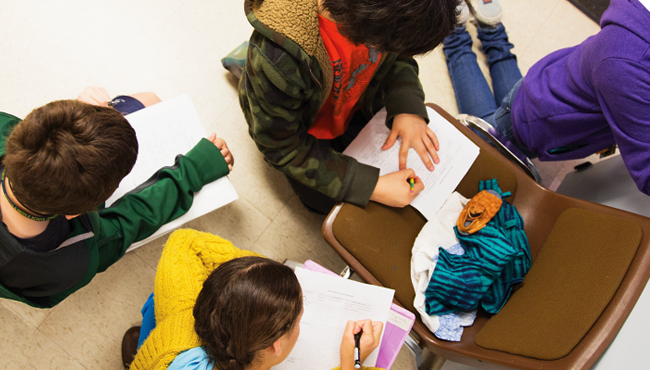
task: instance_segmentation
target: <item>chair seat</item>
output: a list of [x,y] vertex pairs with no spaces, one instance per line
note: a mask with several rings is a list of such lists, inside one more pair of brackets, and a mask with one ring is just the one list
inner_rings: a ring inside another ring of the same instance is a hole
[[[480,147],[480,155],[456,190],[468,199],[478,192],[479,181],[497,178],[502,190],[510,192],[514,195],[507,200],[517,208],[524,220],[524,229],[529,240],[534,269],[537,257],[561,214],[568,209],[574,208],[633,222],[643,230],[638,249],[614,294],[588,331],[567,355],[555,360],[542,360],[481,347],[476,344],[476,336],[487,323],[490,316],[480,309],[473,325],[466,328],[460,342],[446,342],[435,337],[418,318],[413,328],[421,339],[421,344],[443,358],[477,367],[494,369],[511,368],[538,369],[585,369],[593,365],[614,338],[637,301],[650,275],[650,219],[642,216],[565,196],[552,192],[540,186],[517,167],[439,107],[428,104]],[[403,209],[392,208],[371,202],[365,209],[348,204],[338,204],[323,224],[323,236],[351,267],[367,282],[396,289],[395,298],[404,307],[415,313],[413,306],[414,292],[410,277],[411,247],[426,219],[410,206]]]
[[476,343],[481,347],[544,360],[555,360],[568,355],[595,323],[618,289],[636,253],[642,237],[642,231],[638,224],[630,221],[588,210],[572,208],[563,212],[556,222],[548,238],[520,288],[514,293],[500,312],[493,316],[476,336]]

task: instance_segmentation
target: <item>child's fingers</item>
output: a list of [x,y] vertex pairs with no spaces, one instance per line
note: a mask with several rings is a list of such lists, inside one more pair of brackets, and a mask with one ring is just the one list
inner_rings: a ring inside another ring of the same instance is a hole
[[391,131],[383,146],[382,145],[382,150],[386,150],[393,146],[399,135],[398,135],[397,131],[391,130]]
[[211,142],[215,143],[215,141],[217,137],[216,133],[214,133],[210,134],[207,138],[207,140],[211,141]]
[[423,181],[417,176],[415,176],[414,179],[414,187],[415,193],[416,195],[420,193],[425,187]]
[[228,146],[226,142],[221,138],[217,138],[218,144],[220,149],[224,148],[228,148]]
[[234,163],[234,157],[228,148],[223,148],[222,150],[221,148],[221,153],[229,167],[231,170]]
[[361,320],[357,321],[358,326],[361,327],[361,331],[362,329],[364,333],[372,335],[372,329],[373,329],[372,325],[372,321],[368,319],[364,319],[366,320]]

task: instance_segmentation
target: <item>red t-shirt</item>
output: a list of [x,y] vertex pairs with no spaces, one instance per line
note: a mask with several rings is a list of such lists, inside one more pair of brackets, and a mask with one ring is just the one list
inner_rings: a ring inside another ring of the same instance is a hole
[[332,90],[324,105],[318,113],[314,123],[307,132],[319,139],[333,139],[343,134],[347,128],[356,103],[370,82],[381,56],[379,52],[364,45],[355,45],[340,34],[335,23],[319,15],[319,26],[322,39],[331,61],[334,73]]

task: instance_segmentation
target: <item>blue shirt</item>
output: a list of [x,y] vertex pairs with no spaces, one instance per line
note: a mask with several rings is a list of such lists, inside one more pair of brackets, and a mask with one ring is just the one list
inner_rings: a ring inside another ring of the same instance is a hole
[[169,366],[167,370],[212,370],[215,364],[211,362],[203,347],[196,347],[180,353]]

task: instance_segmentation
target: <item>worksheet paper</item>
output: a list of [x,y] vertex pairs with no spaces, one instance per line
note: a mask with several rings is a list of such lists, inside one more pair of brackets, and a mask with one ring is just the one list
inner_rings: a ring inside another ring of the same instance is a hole
[[[120,183],[119,187],[106,202],[107,207],[115,201],[147,180],[160,168],[173,165],[177,155],[186,153],[196,145],[202,138],[207,136],[191,100],[187,93],[176,98],[164,101],[125,116],[136,132],[139,148],[137,160],[133,169]],[[237,199],[238,195],[227,177],[223,177],[203,187],[201,191],[195,194],[193,203],[188,212],[179,218],[166,224],[148,238],[134,244],[126,251],[130,251],[179,227],[185,223],[223,206]]]
[[[474,144],[448,121],[431,108],[427,106],[427,110],[430,120],[429,127],[436,135],[439,141],[439,155],[440,163],[435,166],[435,171],[429,171],[418,154],[413,148],[409,149],[407,160],[407,168],[411,168],[423,181],[425,188],[410,204],[417,209],[428,219],[433,219],[436,213],[463,178],[479,155],[479,147]],[[394,172],[399,171],[399,152],[401,145],[401,136],[391,148],[385,151],[381,149],[391,131],[385,126],[386,112],[385,107],[375,115],[343,153],[356,159],[360,162],[380,169],[380,176]]]
[[[383,369],[389,370],[394,362],[399,352],[411,330],[415,320],[415,315],[409,311],[392,302],[388,318],[384,328],[382,340],[379,349],[376,366]],[[303,267],[308,270],[336,277],[343,279],[340,276],[311,260],[306,260]]]
[[[302,289],[304,310],[300,325],[300,335],[294,348],[286,360],[271,369],[276,370],[330,370],[340,365],[340,355],[339,351],[343,334],[347,321],[352,320],[370,319],[383,322],[385,327],[391,306],[394,290],[340,278],[339,276],[331,276],[297,267],[295,271]],[[368,357],[362,365],[366,366],[375,366],[380,345]]]

